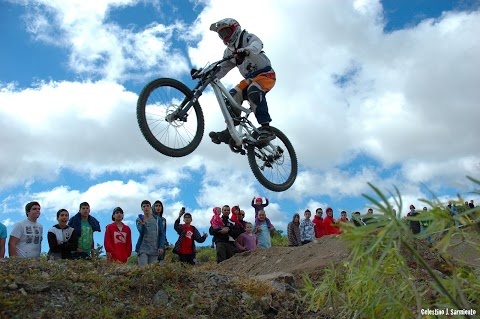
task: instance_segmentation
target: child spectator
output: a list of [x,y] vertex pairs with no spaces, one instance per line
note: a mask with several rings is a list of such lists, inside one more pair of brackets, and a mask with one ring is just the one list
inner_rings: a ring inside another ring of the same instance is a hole
[[[187,264],[195,265],[196,250],[195,243],[196,240],[199,243],[203,243],[206,239],[209,236],[205,233],[201,236],[199,232],[195,226],[191,225],[192,217],[190,213],[187,213],[182,209],[179,214],[179,216],[176,220],[174,224],[174,228],[177,233],[180,236],[174,246],[173,253],[178,254],[180,262],[189,263]],[[180,224],[180,219],[183,214],[184,220],[184,224]]]
[[258,243],[259,241],[258,247],[263,248],[270,248],[271,246],[271,237],[273,237],[275,230],[273,227],[274,226],[268,227],[266,220],[266,214],[264,210],[260,210],[258,213],[258,217],[257,217],[255,226],[256,228],[255,233],[257,234],[258,238]]
[[106,252],[107,257],[107,261],[111,262],[118,261],[116,262],[126,263],[131,254],[132,250],[132,238],[131,231],[130,227],[126,225],[122,222],[124,217],[124,213],[121,207],[116,207],[112,213],[112,219],[113,223],[107,225],[104,240],[104,244]]
[[219,207],[214,207],[213,210],[213,215],[210,221],[210,225],[215,229],[224,227],[224,224],[221,217],[220,218],[221,212],[221,208]]
[[325,230],[323,222],[324,219],[322,217],[323,213],[322,208],[317,208],[316,211],[316,213],[312,221],[314,225],[315,238],[320,238],[325,235]]
[[78,237],[73,228],[67,225],[67,223],[69,220],[69,212],[65,209],[60,209],[57,213],[57,218],[58,224],[54,225],[47,233],[47,238],[49,246],[48,258],[51,260],[62,259],[73,259],[72,252],[76,252],[78,245]]
[[311,213],[309,209],[305,210],[304,215],[305,219],[303,219],[300,223],[300,235],[302,243],[302,245],[307,244],[314,240],[315,236],[314,228],[315,226],[311,220],[310,221]]
[[238,205],[231,207],[231,215],[230,220],[234,222],[237,226],[239,226],[243,228],[243,226],[240,220],[238,215],[240,214],[240,209],[239,205]]
[[253,226],[251,223],[247,222],[245,224],[245,232],[241,234],[236,238],[235,242],[235,246],[236,246],[238,251],[241,252],[248,251],[252,251],[256,249],[259,243],[257,235],[253,233]]
[[290,221],[287,227],[287,230],[288,246],[301,246],[302,244],[300,233],[300,217],[298,213],[295,213],[291,222]]
[[336,226],[337,222],[333,217],[333,210],[331,207],[327,207],[326,212],[327,215],[324,220],[325,235],[338,234],[340,234],[340,231],[337,225]]
[[[269,204],[268,198],[265,198],[265,204],[263,204],[263,202],[262,197],[254,197],[252,200],[251,204],[252,206],[255,210],[255,222],[257,225],[257,220],[258,214],[260,210],[264,210]],[[269,219],[267,218],[266,217],[266,221],[269,228],[272,227],[273,227]]]

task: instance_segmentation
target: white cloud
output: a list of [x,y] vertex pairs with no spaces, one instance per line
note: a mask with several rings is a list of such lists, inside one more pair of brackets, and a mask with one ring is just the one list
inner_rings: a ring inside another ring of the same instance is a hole
[[[131,92],[123,85],[128,79],[143,80],[153,74],[177,78],[189,68],[188,60],[197,67],[221,57],[224,47],[216,34],[207,29],[211,23],[228,16],[237,18],[243,27],[261,37],[277,74],[277,85],[267,96],[274,124],[288,134],[296,149],[302,170],[293,188],[282,194],[272,194],[272,198],[296,200],[325,195],[344,198],[369,192],[368,182],[389,188],[394,184],[406,192],[405,196],[422,197],[419,182],[450,185],[467,175],[478,176],[480,172],[480,152],[474,147],[480,134],[478,100],[480,42],[475,40],[480,30],[480,12],[448,12],[438,19],[425,21],[407,29],[384,33],[381,6],[379,1],[255,1],[255,11],[247,0],[241,8],[224,1],[214,0],[209,3],[190,27],[178,21],[170,25],[157,22],[125,28],[107,18],[110,9],[136,5],[138,1],[41,1],[43,10],[27,17],[30,32],[40,41],[69,48],[69,67],[77,74],[99,76],[105,80],[44,82],[30,88],[15,88],[5,83],[0,90],[0,136],[2,141],[0,188],[41,180],[55,180],[64,168],[93,177],[108,172],[149,173],[145,180],[149,184],[158,179],[172,184],[167,194],[157,194],[179,201],[173,207],[180,208],[181,181],[188,181],[191,171],[205,173],[196,198],[200,209],[196,221],[205,226],[211,214],[211,207],[228,203],[249,207],[249,198],[262,192],[248,168],[246,157],[230,153],[226,147],[209,143],[208,131],[222,129],[224,124],[211,93],[207,92],[199,99],[206,117],[206,135],[200,147],[189,157],[174,159],[159,155],[143,139],[136,124],[135,111],[137,92]],[[96,204],[116,202],[100,199],[133,186],[129,182],[111,181],[94,190]],[[379,167],[364,167],[340,170],[338,166],[346,167],[358,155],[374,157]],[[232,71],[224,80],[227,87],[241,80],[237,71]],[[280,206],[272,206],[272,217],[291,216],[294,212],[284,212]],[[188,42],[188,53],[176,50],[174,42],[180,39]],[[135,182],[133,193],[143,194],[151,192]],[[86,195],[65,189],[65,198]],[[392,168],[396,170],[386,179],[382,173]],[[179,212],[173,209],[169,213],[172,218]],[[211,194],[225,194],[219,200]]]

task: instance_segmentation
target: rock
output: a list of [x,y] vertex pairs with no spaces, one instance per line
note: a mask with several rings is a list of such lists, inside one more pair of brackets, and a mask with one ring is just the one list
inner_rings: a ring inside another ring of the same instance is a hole
[[10,284],[7,286],[9,290],[14,290],[18,289],[18,285],[15,283],[11,283],[13,284]]
[[24,288],[20,288],[19,290],[22,295],[27,296],[28,295]]
[[159,290],[154,296],[153,299],[153,303],[158,306],[165,306],[168,304],[169,298],[168,294],[167,292],[163,290]]

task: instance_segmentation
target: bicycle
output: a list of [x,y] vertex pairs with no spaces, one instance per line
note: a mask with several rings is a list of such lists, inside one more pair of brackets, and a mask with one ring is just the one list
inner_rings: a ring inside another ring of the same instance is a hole
[[[285,134],[275,127],[270,126],[270,130],[275,136],[274,140],[261,144],[257,140],[262,128],[257,128],[247,117],[253,112],[250,108],[246,108],[236,102],[216,76],[222,62],[232,59],[233,55],[224,58],[205,67],[192,74],[192,79],[199,81],[192,91],[185,84],[177,80],[169,78],[160,78],[152,80],[144,87],[139,96],[137,104],[137,120],[141,131],[144,137],[153,148],[164,155],[172,157],[182,157],[191,153],[200,145],[204,132],[204,115],[198,100],[206,88],[210,85],[215,95],[231,136],[229,143],[230,149],[235,153],[243,155],[247,154],[249,165],[256,179],[267,189],[277,192],[285,191],[292,186],[296,178],[298,170],[298,164],[295,150]],[[236,116],[235,109],[240,116]],[[241,116],[241,111],[246,115]]]

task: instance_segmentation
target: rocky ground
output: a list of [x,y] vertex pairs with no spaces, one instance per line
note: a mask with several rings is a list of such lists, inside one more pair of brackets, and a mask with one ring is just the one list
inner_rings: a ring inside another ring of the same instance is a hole
[[[337,265],[348,257],[349,251],[347,245],[340,237],[330,236],[300,247],[272,247],[271,249],[239,254],[221,264],[207,263],[191,268],[169,260],[163,265],[151,265],[142,268],[135,265],[108,265],[104,260],[92,261],[61,261],[0,259],[0,318],[209,318],[328,318],[328,313],[308,311],[306,304],[299,298],[303,283],[302,276],[308,273],[312,278],[320,279],[324,268],[332,262]],[[440,273],[444,275],[449,271],[436,252],[429,249],[426,245],[420,248],[424,253],[424,258]],[[461,244],[453,250],[458,256],[471,262],[480,262],[478,252],[470,251]],[[427,275],[421,269],[413,273],[420,277]]]

